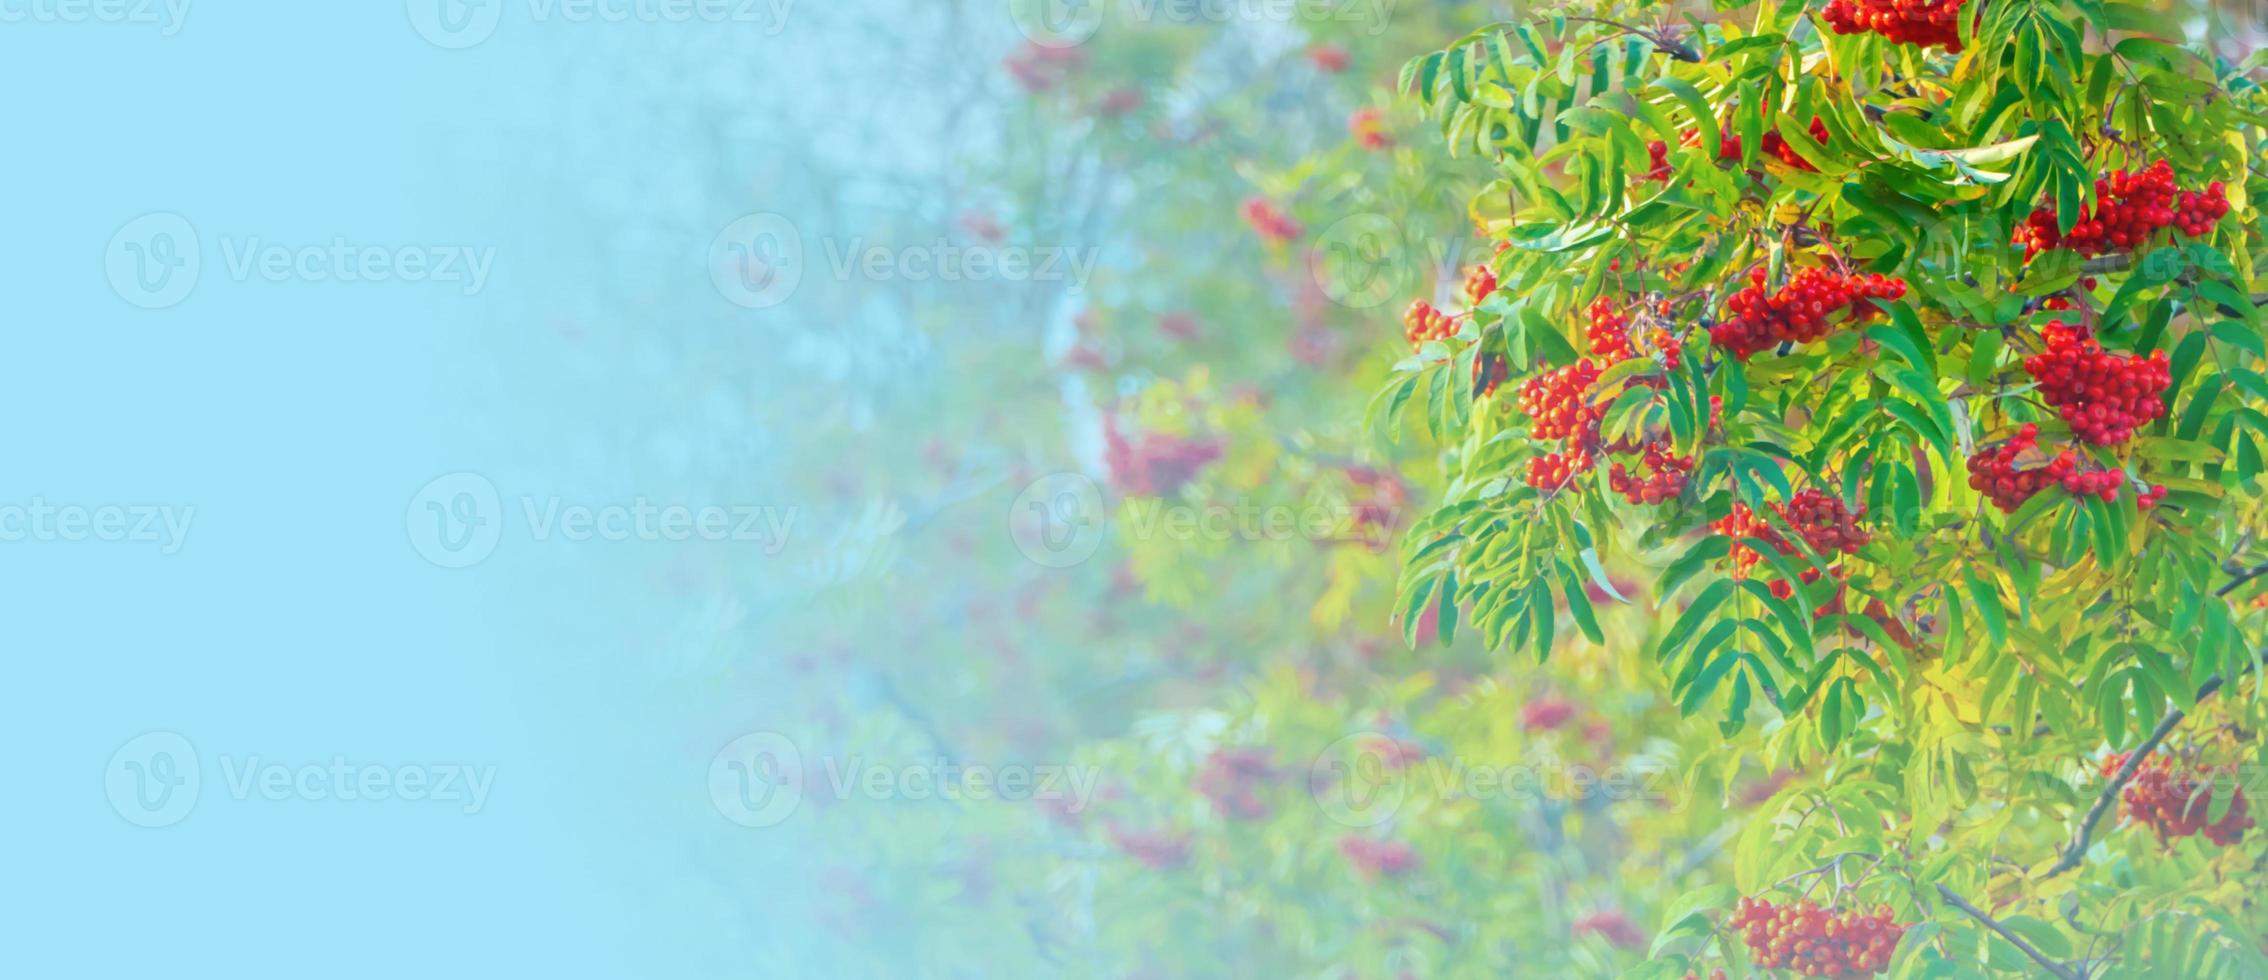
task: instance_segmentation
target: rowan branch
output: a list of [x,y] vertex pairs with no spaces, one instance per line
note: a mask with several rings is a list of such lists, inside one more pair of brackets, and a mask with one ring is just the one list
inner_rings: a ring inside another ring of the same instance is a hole
[[[2074,869],[2082,863],[2086,850],[2091,846],[2094,829],[2112,807],[2125,787],[2132,779],[2142,763],[2187,715],[2177,707],[2170,709],[2140,746],[2130,754],[2089,809],[2072,841],[2053,865],[2040,875],[2040,879],[2051,878]],[[2215,597],[2225,596],[2246,582],[2268,574],[2268,561],[2248,567],[2238,566],[2227,568],[2234,579],[2215,590]],[[2215,693],[2224,685],[2224,677],[2215,674],[2198,689],[2193,701],[2201,702]]]
[[[2179,707],[2170,709],[2140,746],[2130,754],[2088,811],[2075,836],[2056,863],[2040,875],[2040,879],[2051,878],[2078,867],[2083,860],[2085,851],[2091,846],[2094,829],[2115,803],[2120,793],[2131,780],[2142,763],[2187,715]],[[2200,687],[2193,700],[2202,701],[2218,691],[2224,684],[2224,679],[2216,674]]]
[[1967,901],[1944,885],[1939,883],[1937,889],[1941,897],[1950,904],[1993,931],[2038,964],[2050,974],[2062,980],[2084,980],[2079,974],[2068,967],[2049,958],[2028,942],[2011,932],[1991,916]]
[[2215,597],[2224,597],[2251,580],[2268,574],[2268,561],[2245,568],[2229,568],[2229,572],[2233,577],[2231,581],[2216,589],[2214,593]]

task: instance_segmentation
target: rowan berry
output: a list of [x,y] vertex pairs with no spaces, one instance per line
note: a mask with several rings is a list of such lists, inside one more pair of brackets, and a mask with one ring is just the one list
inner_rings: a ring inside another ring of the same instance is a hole
[[[1793,168],[1804,171],[1816,171],[1816,166],[1799,155],[1791,145],[1770,126],[1767,119],[1767,126],[1759,141],[1759,153],[1773,157]],[[1740,158],[1744,146],[1741,136],[1726,134],[1720,140],[1719,160],[1735,161]],[[1820,117],[1815,116],[1806,129],[1813,138],[1823,144],[1829,140],[1829,133]]]
[[[1586,337],[1592,353],[1606,363],[1611,364],[1643,355],[1631,336],[1632,319],[1618,310],[1606,296],[1596,298],[1588,309],[1589,323],[1586,329]],[[1657,327],[1646,332],[1642,339],[1646,341],[1646,346],[1657,352],[1664,367],[1669,370],[1676,370],[1680,364],[1681,344],[1673,332]],[[1657,313],[1666,316],[1669,308],[1666,302],[1657,307]]]
[[1667,159],[1668,145],[1665,141],[1656,140],[1648,143],[1649,169],[1641,179],[1667,183],[1671,178],[1673,170]]
[[1497,291],[1500,283],[1493,271],[1486,263],[1472,265],[1468,271],[1464,283],[1465,296],[1471,305],[1478,306],[1490,295]]
[[1381,112],[1376,107],[1364,107],[1355,111],[1349,118],[1348,124],[1350,131],[1361,145],[1368,149],[1381,150],[1391,147],[1395,140],[1387,133]]
[[1809,977],[1868,977],[1885,971],[1907,927],[1895,921],[1889,907],[1878,905],[1874,910],[1820,908],[1807,898],[1791,905],[1780,905],[1766,899],[1742,898],[1728,922],[1748,946],[1757,966],[1767,969],[1784,969]]
[[1782,343],[1804,343],[1824,337],[1838,327],[1855,324],[1882,312],[1881,302],[1903,297],[1906,286],[1903,280],[1879,275],[1845,275],[1818,268],[1807,268],[1797,272],[1779,292],[1766,293],[1764,269],[1751,271],[1751,285],[1726,299],[1727,316],[1711,328],[1711,340],[1744,361],[1757,352]]
[[2024,359],[2025,371],[2039,382],[2041,395],[2084,441],[2098,445],[2117,445],[2129,439],[2135,429],[2164,414],[2163,392],[2170,384],[2170,364],[2162,349],[2146,357],[2114,354],[2103,350],[2087,329],[2058,322],[2049,323],[2042,331],[2045,349]]
[[1957,53],[1964,49],[1959,39],[1958,19],[1963,0],[1832,0],[1822,12],[1822,17],[1837,34],[1876,33],[1895,43],[1945,47],[1948,51]]
[[1609,472],[1610,488],[1634,504],[1658,504],[1678,497],[1683,491],[1694,462],[1692,456],[1677,456],[1669,451],[1667,439],[1650,441],[1643,445],[1637,470],[1621,462],[1614,463]]
[[1281,773],[1274,764],[1272,753],[1265,749],[1222,747],[1210,754],[1193,779],[1193,788],[1212,802],[1217,813],[1238,820],[1257,820],[1266,818],[1273,810],[1258,793],[1281,780]]
[[[2249,815],[2249,804],[2242,788],[2220,778],[2234,772],[2234,766],[2187,765],[2174,756],[2158,754],[2143,761],[2121,795],[2128,818],[2151,828],[2161,844],[2201,833],[2214,843],[2224,847],[2236,843],[2255,823]],[[2215,797],[2224,787],[2232,794],[2225,812],[2219,821],[2209,821]],[[2101,771],[2108,778],[2126,764],[2126,754],[2106,758]]]
[[1260,196],[1246,199],[1242,207],[1243,217],[1262,238],[1273,243],[1283,243],[1300,236],[1304,230],[1301,224],[1282,212],[1272,203]]
[[1350,834],[1340,838],[1339,851],[1363,878],[1400,877],[1417,868],[1418,861],[1414,848],[1406,842],[1377,840],[1359,835]]
[[1603,415],[1603,409],[1591,403],[1588,395],[1602,372],[1597,362],[1585,359],[1563,368],[1543,372],[1527,380],[1523,385],[1518,407],[1534,421],[1530,434],[1538,440],[1578,438],[1587,440],[1595,437],[1597,427]]
[[2096,208],[2082,213],[2068,232],[2062,230],[2058,211],[2048,206],[2037,207],[2015,233],[2013,242],[2024,246],[2027,260],[2046,250],[2065,249],[2087,256],[2130,250],[2146,243],[2155,232],[2170,225],[2189,237],[2203,237],[2231,209],[2222,182],[2214,181],[2202,191],[2185,191],[2177,186],[2175,175],[2167,161],[2160,160],[2139,171],[2117,170],[2095,182]]
[[1856,552],[1870,541],[1870,534],[1857,523],[1866,514],[1863,506],[1854,512],[1847,509],[1841,499],[1815,489],[1806,489],[1797,493],[1780,510],[1781,515],[1813,551],[1823,557]]
[[1215,440],[1186,437],[1160,432],[1147,432],[1131,440],[1120,432],[1114,417],[1104,416],[1105,457],[1114,487],[1123,493],[1141,496],[1163,496],[1172,494],[1222,454],[1222,446]]
[[1406,339],[1414,349],[1420,348],[1428,341],[1445,340],[1455,335],[1458,329],[1453,318],[1424,300],[1414,300],[1405,311],[1403,318]]

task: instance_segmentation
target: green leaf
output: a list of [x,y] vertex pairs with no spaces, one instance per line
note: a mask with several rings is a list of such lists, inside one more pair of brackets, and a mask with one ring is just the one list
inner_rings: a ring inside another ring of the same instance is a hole
[[1999,591],[1993,584],[1977,575],[1974,570],[1964,572],[1964,577],[1971,599],[1985,623],[1996,650],[2006,648],[2008,631],[2005,611]]
[[1653,85],[1671,93],[1685,108],[1694,121],[1696,129],[1709,158],[1713,160],[1721,156],[1721,136],[1707,100],[1689,83],[1673,77],[1665,76],[1655,80]]
[[1402,628],[1406,645],[1413,650],[1417,648],[1418,631],[1423,612],[1441,583],[1440,577],[1429,577],[1420,581],[1404,598],[1402,610]]

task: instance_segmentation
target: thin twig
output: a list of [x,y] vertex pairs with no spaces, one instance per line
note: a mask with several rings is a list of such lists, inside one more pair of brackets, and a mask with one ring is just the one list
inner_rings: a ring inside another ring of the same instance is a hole
[[1970,903],[1944,885],[1939,883],[1937,889],[1941,897],[1949,903],[1999,935],[2054,976],[2066,980],[2082,980],[2081,976],[2068,967],[2049,958],[2025,940],[2011,932],[1991,916]]

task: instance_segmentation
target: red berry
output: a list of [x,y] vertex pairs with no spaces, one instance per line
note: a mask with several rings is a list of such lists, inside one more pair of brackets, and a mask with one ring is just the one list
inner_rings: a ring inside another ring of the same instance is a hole
[[[1806,268],[1796,273],[1779,292],[1766,294],[1762,268],[1751,272],[1752,285],[1731,295],[1725,302],[1726,315],[1711,331],[1712,342],[1744,361],[1756,353],[1782,343],[1805,343],[1824,337],[1839,325],[1855,324],[1882,313],[1881,302],[1901,298],[1906,288],[1903,280],[1876,275],[1844,275],[1818,268]],[[1846,312],[1850,315],[1838,325],[1829,319]]]

